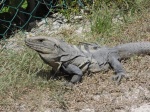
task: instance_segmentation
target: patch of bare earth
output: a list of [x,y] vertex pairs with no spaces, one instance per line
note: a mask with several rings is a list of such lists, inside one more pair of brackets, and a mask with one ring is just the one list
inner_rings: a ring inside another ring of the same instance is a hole
[[[109,72],[104,73],[100,73],[94,74],[91,76],[86,76],[83,78],[83,82],[75,85],[72,90],[65,89],[65,87],[64,86],[52,94],[51,89],[49,88],[42,89],[26,88],[21,92],[19,96],[12,95],[13,91],[9,93],[9,96],[5,97],[7,102],[5,102],[5,104],[0,106],[0,111],[3,112],[59,112],[126,112],[128,111],[137,112],[137,110],[140,112],[146,112],[150,111],[150,66],[149,68],[150,62],[150,58],[149,56],[145,56],[143,57],[136,57],[133,59],[128,60],[123,62],[124,67],[126,70],[128,74],[128,78],[127,79],[123,79],[120,85],[116,85],[110,78],[112,76],[113,72],[111,69]],[[139,109],[143,110],[144,111],[139,111]]]
[[[35,88],[29,89],[29,88],[17,98],[11,98],[11,91],[9,96],[6,98],[7,102],[3,105],[0,106],[0,111],[3,112],[60,112],[129,112],[150,112],[150,56],[143,56],[137,57],[137,56],[122,62],[124,67],[128,74],[128,78],[123,79],[120,85],[116,85],[111,79],[111,76],[115,73],[111,70],[105,73],[98,73],[91,76],[84,76],[83,81],[80,83],[75,85],[72,90],[65,89],[65,87],[62,87],[61,90],[56,91],[56,95],[52,95],[50,88],[42,89],[33,89]],[[128,25],[120,35],[127,38],[118,38],[115,40],[114,36],[109,38],[116,43],[123,43],[131,41],[150,41],[150,19],[149,15],[147,15],[133,23]]]
[[90,109],[99,112],[99,111],[104,112],[117,112],[124,111],[122,112],[130,111],[132,107],[138,107],[143,104],[146,104],[150,102],[150,57],[146,56],[141,58],[135,58],[137,59],[127,61],[123,63],[125,68],[129,75],[129,77],[128,78],[123,80],[119,86],[114,84],[110,79],[110,78],[113,73],[114,72],[110,71],[107,73],[98,73],[94,75],[91,77],[85,77],[82,83],[76,86],[70,93],[66,94],[66,98],[69,103],[68,106],[71,112],[72,111],[77,111],[85,109]]

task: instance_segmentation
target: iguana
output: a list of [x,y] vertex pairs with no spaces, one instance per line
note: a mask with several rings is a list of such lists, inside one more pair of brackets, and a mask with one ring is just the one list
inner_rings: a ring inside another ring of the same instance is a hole
[[120,61],[133,55],[146,54],[150,55],[150,42],[139,42],[122,44],[111,48],[107,47],[102,47],[97,44],[91,43],[82,43],[78,46],[74,45],[71,45],[62,40],[55,38],[48,37],[44,36],[37,36],[39,37],[26,38],[25,41],[26,45],[32,49],[38,52],[38,53],[43,61],[52,67],[54,71],[59,71],[67,73],[73,76],[70,82],[71,83],[75,83],[79,82],[82,78],[83,74],[88,71],[93,73],[102,71],[103,70],[108,70],[109,65],[110,66],[114,69],[115,73],[114,77],[112,78],[118,83],[126,73],[121,64]]

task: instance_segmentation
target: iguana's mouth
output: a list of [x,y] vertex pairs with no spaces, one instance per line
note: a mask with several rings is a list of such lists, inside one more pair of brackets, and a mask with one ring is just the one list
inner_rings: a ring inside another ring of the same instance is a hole
[[26,45],[32,49],[33,49],[38,52],[41,53],[45,54],[49,54],[50,52],[49,53],[50,49],[41,43],[37,41],[35,42],[31,42],[31,41],[26,39],[25,42]]

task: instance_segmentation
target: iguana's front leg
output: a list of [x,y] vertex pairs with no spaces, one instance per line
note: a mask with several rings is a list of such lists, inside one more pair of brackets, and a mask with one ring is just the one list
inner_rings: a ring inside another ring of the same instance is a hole
[[73,75],[73,76],[70,82],[71,83],[73,84],[81,81],[83,73],[82,72],[80,68],[72,64],[66,65],[62,64],[62,69],[67,73],[71,75]]
[[124,70],[122,65],[116,57],[112,56],[110,56],[109,59],[109,63],[110,65],[114,70],[116,74],[116,75],[111,78],[118,83],[122,80],[121,79],[125,76],[125,70]]

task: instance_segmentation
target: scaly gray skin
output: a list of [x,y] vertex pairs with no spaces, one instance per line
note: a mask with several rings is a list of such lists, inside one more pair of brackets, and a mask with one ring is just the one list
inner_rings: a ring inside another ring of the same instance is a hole
[[81,50],[75,46],[70,45],[67,43],[61,40],[53,38],[43,37],[45,36],[39,36],[41,37],[27,38],[26,38],[25,42],[27,46],[34,50],[38,52],[38,53],[45,63],[46,63],[52,67],[54,71],[63,70],[61,71],[65,72],[69,74],[73,74],[73,76],[70,82],[73,83],[79,82],[81,80],[83,73],[87,70],[93,72],[99,71],[100,68],[96,60],[91,57],[86,56],[83,52],[79,51]]
[[114,70],[116,75],[111,78],[116,81],[118,82],[116,83],[120,82],[121,78],[126,74],[124,69],[123,68],[122,63],[121,65],[120,61],[128,58],[134,55],[138,55],[142,54],[146,55],[150,55],[150,42],[135,42],[133,43],[128,43],[119,45],[112,48],[96,46],[95,48],[94,46],[94,49],[89,48],[89,47],[90,46],[85,44],[87,52],[84,49],[84,53],[87,55],[92,54],[92,57],[97,60],[99,65],[101,68],[105,68],[105,70],[108,70],[108,67],[111,66]]
[[54,71],[56,71],[60,70],[63,72],[73,75],[73,76],[70,82],[72,83],[76,83],[80,81],[82,77],[83,74],[88,71],[89,72],[99,72],[103,70],[107,70],[110,65],[114,70],[116,74],[113,78],[115,80],[120,83],[121,78],[125,75],[125,71],[122,66],[122,65],[119,61],[121,60],[129,57],[136,54],[150,54],[150,42],[146,42],[132,43],[122,44],[112,48],[102,47],[96,44],[86,43],[81,43],[81,45],[80,46],[70,45],[67,43],[61,40],[54,38],[47,37],[43,36],[38,36],[40,37],[26,38],[25,41],[26,45],[32,49],[33,49],[38,52],[43,61],[52,67]]

